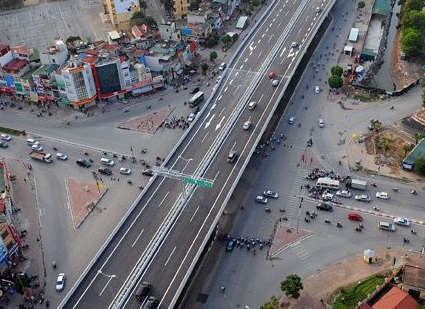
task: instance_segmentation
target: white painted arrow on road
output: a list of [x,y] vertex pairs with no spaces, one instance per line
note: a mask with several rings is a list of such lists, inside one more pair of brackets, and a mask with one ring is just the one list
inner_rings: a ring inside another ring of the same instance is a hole
[[215,130],[218,130],[221,126],[222,123],[225,118],[225,116],[223,116],[223,118],[221,120],[216,126]]
[[215,115],[214,113],[211,118],[205,125],[205,129],[209,127],[208,126],[212,123],[210,122],[214,119]]

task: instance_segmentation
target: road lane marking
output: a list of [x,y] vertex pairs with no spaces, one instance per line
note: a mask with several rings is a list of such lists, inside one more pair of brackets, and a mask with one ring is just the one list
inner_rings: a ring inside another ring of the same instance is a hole
[[228,87],[224,87],[226,88],[222,91],[225,92],[227,91]]
[[229,85],[232,85],[233,82],[233,78],[229,83]]
[[217,99],[217,101],[221,100],[222,96],[221,93],[220,95]]
[[271,28],[273,24],[274,23],[270,23],[269,27]]
[[248,54],[251,56],[253,52],[252,51]]
[[142,230],[138,235],[133,243],[131,247],[133,248],[136,244],[143,233],[144,231],[144,229],[142,229]]
[[241,71],[244,65],[243,64],[240,66],[240,69]]
[[[258,42],[259,45],[261,43],[261,39],[259,39]],[[265,34],[262,34],[262,38],[264,38]]]
[[280,57],[282,57],[286,50],[286,47],[284,47],[280,55]]
[[209,134],[209,130],[205,135],[201,141],[203,143]]
[[[239,71],[238,70],[235,74],[235,78],[239,73]],[[233,80],[232,79],[232,81],[233,81]]]
[[205,128],[205,129],[209,127],[208,126],[212,123],[210,122],[214,119],[215,115],[214,113],[211,118],[207,123],[206,121]]
[[245,64],[248,60],[248,59],[247,57],[244,61]]
[[265,32],[268,32],[269,30],[269,28],[266,28]]
[[254,50],[256,48],[253,46],[254,42],[251,42],[251,44],[249,46],[250,51]]
[[262,54],[262,52],[260,52],[258,56],[259,59]]
[[276,18],[273,18],[272,22],[275,22]]
[[163,198],[159,204],[158,207],[162,207],[161,206],[164,202],[169,193],[169,191],[168,191]]
[[222,123],[226,117],[224,115],[221,120],[216,126],[215,130],[217,131],[222,125]]
[[171,257],[176,249],[176,247],[174,247],[172,251],[166,261],[164,265],[165,267],[167,265],[171,258]]
[[199,204],[195,211],[191,217],[189,221],[191,223],[198,211],[200,207],[199,208]]
[[[110,275],[112,276],[106,276],[109,278],[106,284],[101,291],[100,290],[99,296],[102,296],[103,293],[109,284],[111,280],[116,276],[114,275]],[[98,272],[99,273],[103,274],[99,269]]]

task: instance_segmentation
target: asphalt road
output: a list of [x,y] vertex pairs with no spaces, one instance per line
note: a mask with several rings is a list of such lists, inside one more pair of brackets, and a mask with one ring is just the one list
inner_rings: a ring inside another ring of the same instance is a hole
[[[329,48],[335,43],[340,52],[343,47],[356,13],[356,2],[338,1],[331,11],[333,21],[314,54],[291,100],[293,104],[288,106],[277,130],[288,136],[285,147],[281,144],[266,158],[253,158],[248,167],[251,173],[242,178],[234,194],[243,196],[244,210],[237,211],[235,224],[229,234],[237,236],[268,238],[281,214],[278,209],[284,208],[289,219],[286,223],[295,229],[299,212],[300,198],[304,198],[301,209],[300,228],[310,231],[313,235],[289,247],[272,260],[267,260],[265,251],[258,251],[256,256],[237,248],[231,253],[226,253],[223,245],[217,262],[212,267],[203,265],[210,274],[202,277],[202,281],[195,281],[194,285],[203,285],[201,289],[196,287],[188,291],[191,300],[184,305],[191,308],[252,308],[258,308],[272,295],[281,295],[280,282],[288,275],[294,273],[306,278],[347,257],[369,248],[395,247],[418,251],[422,249],[425,231],[422,225],[412,226],[418,231],[418,235],[410,235],[409,228],[397,227],[396,233],[388,233],[377,229],[378,221],[391,221],[393,217],[400,216],[423,221],[425,216],[421,207],[421,197],[410,194],[412,184],[385,177],[365,177],[359,174],[354,177],[377,183],[377,188],[369,187],[366,193],[371,195],[373,200],[370,204],[357,202],[353,199],[337,199],[344,203],[331,214],[320,212],[317,219],[308,224],[303,221],[305,210],[314,208],[317,202],[308,198],[306,189],[300,190],[301,186],[310,183],[304,179],[310,168],[319,167],[350,175],[345,159],[340,167],[337,162],[348,152],[348,144],[353,135],[365,132],[369,118],[381,119],[387,124],[400,125],[401,119],[419,108],[420,88],[414,89],[405,97],[392,99],[353,110],[345,110],[327,98],[326,73],[334,63],[333,59],[323,60],[326,69],[315,70],[328,53],[338,52]],[[270,201],[268,205],[272,212],[264,213],[264,207],[254,202],[254,196],[267,189],[276,190],[280,195],[279,199]],[[350,208],[355,208],[364,218],[365,231],[360,233],[354,231],[356,223],[346,220]],[[305,149],[305,141],[310,137],[314,139],[312,164],[307,156],[305,165],[299,160]],[[376,199],[375,194],[377,190],[389,192],[390,199],[386,201]],[[293,115],[302,124],[301,128],[288,124],[287,119]],[[325,128],[320,129],[317,124],[319,117],[325,120]],[[319,94],[314,93],[315,84],[325,90]],[[344,228],[338,229],[334,224],[340,220]],[[410,244],[403,244],[403,237],[410,238]],[[205,303],[198,301],[201,292],[205,298]],[[328,217],[334,223],[329,225],[323,222]],[[349,12],[348,18],[341,18],[342,12]],[[390,105],[396,105],[396,113],[389,109]],[[374,206],[380,207],[380,212],[373,212]],[[400,188],[398,193],[392,191],[393,186]],[[225,293],[221,292],[221,285],[226,288]],[[347,139],[345,144],[340,143],[340,139]],[[342,29],[336,33],[331,28]]]

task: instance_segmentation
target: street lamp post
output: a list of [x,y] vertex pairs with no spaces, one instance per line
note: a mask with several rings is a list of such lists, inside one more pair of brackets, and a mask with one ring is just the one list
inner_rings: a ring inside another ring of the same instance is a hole
[[300,200],[299,209],[297,219],[297,227],[296,232],[299,233],[299,224],[301,213],[301,209],[303,201],[303,197],[301,197],[301,190],[302,192],[303,187],[301,184],[300,191],[300,195],[301,199]]

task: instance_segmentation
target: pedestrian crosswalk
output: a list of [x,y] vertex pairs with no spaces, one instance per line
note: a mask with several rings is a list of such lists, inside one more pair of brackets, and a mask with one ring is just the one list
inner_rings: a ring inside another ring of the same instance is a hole
[[304,188],[305,182],[305,178],[308,174],[310,170],[300,168],[293,172],[295,172],[292,178],[292,186],[291,190],[292,194],[289,195],[286,200],[286,210],[289,218],[297,218],[298,216],[299,208],[306,189]]
[[300,242],[297,242],[291,245],[291,250],[297,257],[300,262],[304,263],[308,270],[309,271],[315,271],[315,268],[312,262],[309,261],[309,257],[310,257],[309,253],[306,247]]

